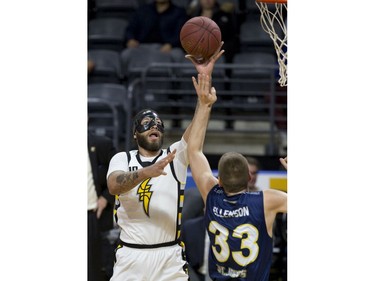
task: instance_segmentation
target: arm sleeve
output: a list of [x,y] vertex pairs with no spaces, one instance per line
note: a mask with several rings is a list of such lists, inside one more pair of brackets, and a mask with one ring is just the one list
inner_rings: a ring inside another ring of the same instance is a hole
[[176,150],[176,155],[175,160],[177,160],[187,167],[189,165],[187,153],[187,144],[183,137],[181,140],[172,144],[170,147],[170,149],[172,152],[175,148]]
[[186,142],[183,138],[179,141],[174,143],[169,147],[172,152],[175,148],[176,150],[176,156],[174,160],[173,161],[175,169],[175,172],[178,179],[181,183],[186,184],[187,170],[188,165],[189,165],[188,161],[187,152],[187,144]]
[[110,174],[115,171],[122,171],[127,172],[128,170],[128,161],[127,156],[125,152],[120,152],[116,154],[115,154],[110,161],[108,170],[107,175],[107,181]]

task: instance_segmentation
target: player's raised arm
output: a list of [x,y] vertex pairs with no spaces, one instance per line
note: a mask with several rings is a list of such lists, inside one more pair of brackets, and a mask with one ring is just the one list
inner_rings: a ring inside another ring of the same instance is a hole
[[185,58],[189,59],[192,62],[196,69],[198,73],[205,74],[211,76],[216,62],[222,55],[225,51],[221,49],[224,43],[222,41],[220,45],[214,54],[206,61],[203,63],[198,62],[193,55],[187,54],[189,55],[185,55]]
[[217,184],[217,178],[213,175],[208,161],[206,157],[203,153],[203,146],[212,105],[217,101],[216,90],[211,86],[210,75],[198,74],[198,81],[193,77],[193,83],[198,96],[198,102],[197,107],[191,126],[191,130],[190,132],[191,136],[188,143],[188,155],[193,178],[202,196],[204,202],[206,202],[206,198],[208,193],[213,186]]
[[[272,234],[273,224],[277,213],[287,213],[287,193],[279,190],[269,189],[263,191],[264,197],[264,204],[265,216],[268,234],[271,236]],[[285,169],[287,169],[287,157],[279,158],[280,163],[282,164]]]
[[[191,61],[194,65],[198,73],[208,75],[209,86],[208,87],[210,90],[211,86],[211,78],[214,67],[217,60],[221,57],[224,52],[225,51],[220,49],[224,43],[222,41],[220,46],[212,56],[206,61],[202,64],[198,63],[193,56],[189,55],[184,56]],[[183,135],[184,140],[188,142],[191,134],[191,124],[189,124]],[[216,92],[215,95],[216,97]]]

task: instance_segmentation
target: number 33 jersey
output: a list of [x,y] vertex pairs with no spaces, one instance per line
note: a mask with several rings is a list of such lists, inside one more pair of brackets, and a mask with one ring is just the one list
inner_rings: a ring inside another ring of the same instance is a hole
[[208,194],[206,203],[205,222],[210,241],[209,260],[209,271],[211,279],[219,280],[268,281],[272,258],[272,253],[273,241],[267,231],[264,212],[263,191],[251,192],[246,192],[228,197],[220,186],[215,186]]

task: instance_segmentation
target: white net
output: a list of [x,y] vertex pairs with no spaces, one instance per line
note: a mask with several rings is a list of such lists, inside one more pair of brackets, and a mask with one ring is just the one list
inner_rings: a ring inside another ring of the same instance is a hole
[[273,41],[276,52],[279,65],[279,72],[280,78],[278,81],[281,86],[287,86],[287,30],[286,21],[287,9],[287,5],[286,1],[283,3],[255,2],[261,13],[260,17],[262,28],[268,33],[270,37]]

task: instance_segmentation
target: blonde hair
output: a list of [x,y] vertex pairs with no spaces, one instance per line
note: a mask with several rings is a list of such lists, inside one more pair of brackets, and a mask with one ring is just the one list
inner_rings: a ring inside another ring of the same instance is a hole
[[225,191],[232,193],[238,192],[247,188],[248,180],[249,180],[248,163],[245,157],[239,153],[233,152],[228,152],[223,154],[220,159],[218,165],[218,176],[219,174],[221,184]]

